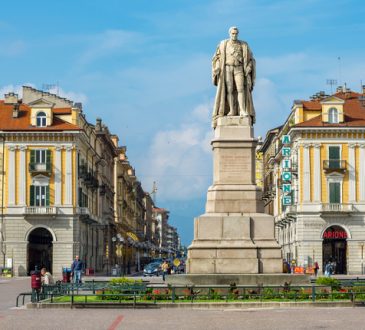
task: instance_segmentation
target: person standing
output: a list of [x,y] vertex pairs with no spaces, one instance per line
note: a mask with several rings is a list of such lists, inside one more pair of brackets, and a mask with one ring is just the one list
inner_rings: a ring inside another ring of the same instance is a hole
[[165,281],[166,274],[168,273],[169,265],[167,261],[165,259],[161,266],[163,278],[163,281]]
[[43,285],[50,285],[54,284],[54,280],[50,272],[48,272],[46,268],[42,268],[41,271],[41,281]]
[[73,277],[73,282],[76,283],[81,283],[82,281],[82,275],[83,267],[84,267],[83,263],[80,259],[78,255],[76,255],[74,260],[71,266],[71,273]]
[[318,272],[319,266],[317,260],[314,264],[314,271],[316,278],[318,274]]

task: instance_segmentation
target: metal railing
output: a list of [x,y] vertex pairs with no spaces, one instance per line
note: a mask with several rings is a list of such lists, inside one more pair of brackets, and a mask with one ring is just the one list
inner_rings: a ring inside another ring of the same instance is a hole
[[51,206],[33,206],[31,207],[26,207],[24,212],[25,214],[36,215],[53,215],[57,214],[57,207]]
[[90,215],[90,211],[88,207],[76,207],[75,209],[75,213],[77,214],[84,215]]
[[[173,286],[159,285],[146,285],[146,283],[140,283],[129,285],[111,285],[110,282],[103,282],[94,281],[82,284],[62,283],[50,286],[44,285],[41,290],[34,296],[32,302],[57,303],[84,304],[134,304],[155,304],[159,301],[164,303],[225,302],[251,302],[280,301],[295,302],[302,301],[306,302],[327,301],[346,301],[354,303],[365,303],[365,284],[362,282],[355,282],[347,284],[343,284],[337,289],[328,285],[300,285],[293,286],[289,284],[285,284],[280,286],[265,286],[225,285],[205,285],[189,286],[177,285]],[[19,297],[23,295],[23,304],[24,302],[24,295],[30,295],[27,293],[23,293],[17,297],[17,306]]]
[[321,210],[321,212],[352,212],[354,211],[354,207],[353,204],[335,203],[322,203]]

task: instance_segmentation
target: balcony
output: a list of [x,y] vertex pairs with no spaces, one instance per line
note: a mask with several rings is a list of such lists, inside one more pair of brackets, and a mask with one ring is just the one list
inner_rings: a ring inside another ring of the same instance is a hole
[[56,215],[57,213],[57,207],[45,206],[34,206],[30,207],[26,207],[24,213],[27,215]]
[[321,212],[324,213],[349,213],[354,212],[354,208],[353,204],[335,203],[323,203],[321,207]]
[[52,165],[50,162],[42,163],[31,162],[30,164],[29,162],[29,172],[32,173],[51,173]]
[[75,213],[79,215],[84,215],[89,216],[90,214],[89,208],[87,207],[76,207],[75,209]]
[[326,172],[335,171],[342,171],[342,172],[346,171],[346,161],[344,160],[324,160],[323,163],[323,168]]

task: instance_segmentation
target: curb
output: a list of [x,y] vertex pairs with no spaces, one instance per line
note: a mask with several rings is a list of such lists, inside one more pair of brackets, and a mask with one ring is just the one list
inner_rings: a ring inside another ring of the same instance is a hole
[[336,307],[355,307],[351,301],[347,301],[345,302],[242,302],[222,303],[218,302],[204,303],[174,303],[138,304],[134,306],[131,304],[107,303],[109,304],[101,303],[79,303],[71,305],[70,303],[30,303],[26,304],[26,309],[61,309],[84,308],[96,308],[100,309],[121,308],[128,308],[149,309],[153,308],[164,309],[176,308],[189,309],[246,309],[284,308],[282,309],[291,308],[319,308],[327,307],[325,308]]

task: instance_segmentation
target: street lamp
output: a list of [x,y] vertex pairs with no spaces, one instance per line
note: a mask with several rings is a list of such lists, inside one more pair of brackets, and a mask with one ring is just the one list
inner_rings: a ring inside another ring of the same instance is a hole
[[[115,261],[114,264],[118,265],[119,268],[120,266],[120,256],[121,258],[124,254],[122,248],[123,250],[124,243],[124,239],[121,234],[118,233],[117,235],[112,237],[112,241],[114,246],[113,256]],[[125,273],[125,264],[123,259],[123,276]]]

